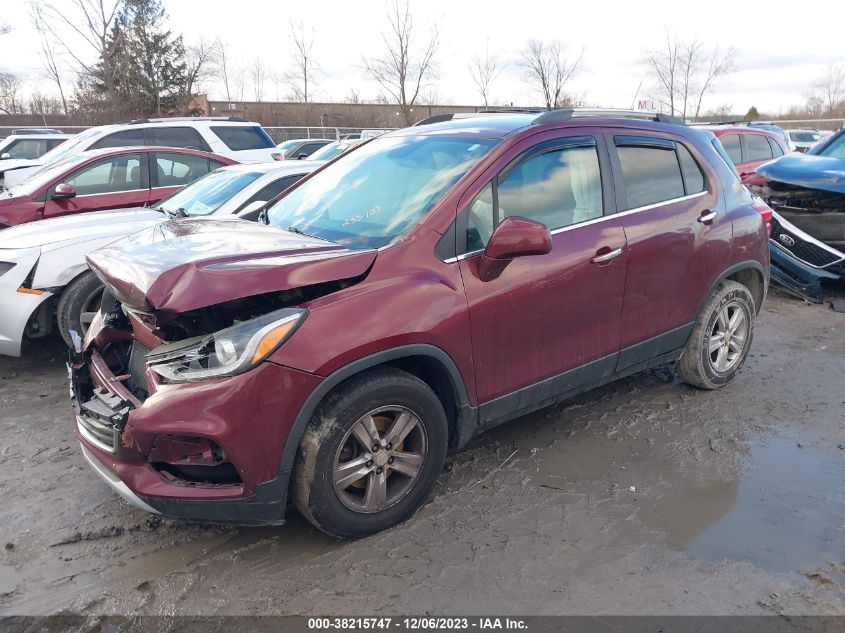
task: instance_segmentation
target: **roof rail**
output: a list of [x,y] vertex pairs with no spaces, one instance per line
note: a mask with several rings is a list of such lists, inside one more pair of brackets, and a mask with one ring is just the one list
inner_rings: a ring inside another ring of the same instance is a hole
[[11,134],[14,135],[42,134],[64,134],[60,130],[52,128],[20,128],[12,131]]
[[176,117],[144,118],[120,122],[121,124],[132,125],[159,122],[183,121],[187,122],[194,121],[220,121],[243,122],[248,122],[247,120],[241,117],[233,116],[220,116],[216,117],[212,116],[199,116],[193,117],[190,116],[186,117]]
[[642,119],[670,124],[686,125],[680,118],[657,112],[622,109],[613,109],[571,108],[569,109],[560,109],[548,111],[541,114],[532,122],[536,124],[541,124],[561,122],[583,117],[596,117]]

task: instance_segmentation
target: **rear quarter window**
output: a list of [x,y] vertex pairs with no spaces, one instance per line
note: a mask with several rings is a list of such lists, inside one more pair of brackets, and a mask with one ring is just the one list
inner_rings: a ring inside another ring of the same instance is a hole
[[231,151],[239,151],[259,149],[276,148],[275,144],[268,134],[259,126],[211,126],[211,130]]

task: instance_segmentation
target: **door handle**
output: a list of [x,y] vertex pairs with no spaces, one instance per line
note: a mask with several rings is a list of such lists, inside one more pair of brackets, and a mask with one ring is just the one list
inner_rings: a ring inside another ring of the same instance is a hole
[[718,214],[714,211],[708,210],[704,210],[698,219],[698,222],[705,224],[711,223],[716,218]]
[[604,247],[598,251],[596,255],[590,259],[591,263],[598,264],[609,262],[622,254],[622,248],[620,247],[605,252],[601,252],[609,247]]

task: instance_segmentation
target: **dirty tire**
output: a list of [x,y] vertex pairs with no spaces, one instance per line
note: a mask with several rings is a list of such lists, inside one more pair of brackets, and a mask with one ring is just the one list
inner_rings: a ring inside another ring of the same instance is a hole
[[[752,294],[746,286],[731,280],[724,280],[712,293],[705,303],[695,322],[692,332],[678,363],[678,371],[685,382],[698,388],[710,390],[718,389],[729,383],[744,365],[753,340],[756,311],[755,303]],[[739,308],[747,321],[746,336],[741,350],[735,360],[723,371],[718,370],[714,364],[709,347],[710,341],[720,315],[726,307],[735,310]]]
[[65,288],[57,304],[57,321],[59,332],[68,346],[72,348],[72,341],[69,333],[71,329],[76,330],[81,336],[87,327],[82,325],[81,316],[83,311],[94,293],[103,289],[103,284],[93,272],[89,271],[79,276]]
[[[327,396],[318,407],[303,434],[293,472],[293,499],[298,510],[316,527],[330,536],[347,539],[363,538],[409,519],[428,497],[444,465],[448,441],[447,419],[441,402],[428,385],[418,378],[404,371],[392,368],[378,368],[364,374],[350,378]],[[361,418],[379,407],[397,406],[413,411],[424,429],[426,444],[425,457],[407,492],[390,506],[370,513],[357,512],[347,507],[335,490],[334,481],[335,459],[349,438],[349,433]]]

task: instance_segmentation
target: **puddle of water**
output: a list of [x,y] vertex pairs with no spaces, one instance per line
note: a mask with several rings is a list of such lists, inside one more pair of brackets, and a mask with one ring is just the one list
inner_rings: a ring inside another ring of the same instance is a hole
[[809,570],[831,562],[842,562],[845,558],[845,456],[839,452],[827,453],[809,448],[799,448],[794,440],[774,439],[763,443],[755,443],[741,468],[735,504],[723,517],[692,541],[685,549],[690,556],[708,561],[749,561],[759,566],[778,571]]

